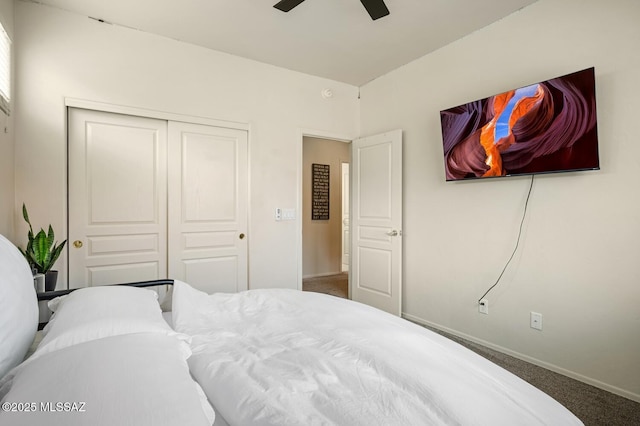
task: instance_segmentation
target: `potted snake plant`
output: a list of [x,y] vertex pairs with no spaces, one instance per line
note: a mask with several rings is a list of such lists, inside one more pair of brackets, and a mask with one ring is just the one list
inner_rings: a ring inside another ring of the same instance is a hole
[[29,226],[27,247],[23,251],[21,247],[20,250],[34,271],[45,275],[45,291],[51,291],[55,290],[57,279],[58,271],[51,270],[62,251],[66,243],[66,239],[58,245],[55,241],[55,236],[53,228],[50,224],[47,233],[41,228],[39,232],[34,235],[25,204],[23,203],[22,210],[24,219]]

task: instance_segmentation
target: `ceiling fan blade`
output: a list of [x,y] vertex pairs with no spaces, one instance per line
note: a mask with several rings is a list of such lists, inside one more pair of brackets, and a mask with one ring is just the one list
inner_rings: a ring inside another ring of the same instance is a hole
[[273,6],[276,8],[284,12],[289,12],[289,11],[297,6],[305,0],[282,0]]
[[389,15],[389,11],[384,2],[384,0],[360,0],[373,20],[376,20],[385,16]]

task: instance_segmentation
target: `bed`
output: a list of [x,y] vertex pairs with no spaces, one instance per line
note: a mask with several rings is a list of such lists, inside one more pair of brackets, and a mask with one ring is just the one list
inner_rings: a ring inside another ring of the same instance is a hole
[[209,426],[215,422],[215,413],[199,385],[191,377],[186,360],[191,354],[190,337],[176,332],[164,320],[156,292],[137,287],[115,286],[82,289],[51,300],[49,305],[54,315],[43,331],[44,336],[33,353],[23,362],[38,329],[38,303],[30,270],[24,258],[10,242],[0,235],[0,425],[87,425],[176,426],[180,425]]
[[[582,425],[576,417],[552,398],[510,373],[457,344],[422,327],[367,306],[333,296],[282,289],[251,290],[235,294],[205,294],[180,281],[174,281],[169,325],[163,320],[155,293],[144,289],[124,289],[119,286],[83,289],[50,303],[55,313],[36,351],[25,361],[0,371],[1,424],[5,424],[132,425],[281,425]],[[30,336],[18,339],[21,353]],[[20,404],[35,404],[35,410],[27,411]],[[62,403],[59,412],[46,403]],[[38,325],[30,319],[29,330]]]

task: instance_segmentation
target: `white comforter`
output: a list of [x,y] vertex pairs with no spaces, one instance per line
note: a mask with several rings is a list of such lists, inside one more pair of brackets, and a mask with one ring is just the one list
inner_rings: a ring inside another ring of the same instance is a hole
[[216,408],[230,425],[343,425],[347,426],[364,425],[582,425],[575,416],[550,397],[517,377],[461,346],[424,328],[367,306],[331,296],[290,290],[253,290],[236,294],[206,295],[181,282],[175,282],[173,299],[173,320],[176,331],[192,335],[193,354],[188,362],[192,373]]

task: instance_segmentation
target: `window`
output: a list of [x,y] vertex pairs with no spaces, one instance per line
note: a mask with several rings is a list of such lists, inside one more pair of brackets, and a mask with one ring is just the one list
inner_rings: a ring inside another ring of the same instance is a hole
[[10,88],[11,52],[11,41],[5,30],[0,22],[0,109],[8,115],[10,112]]

